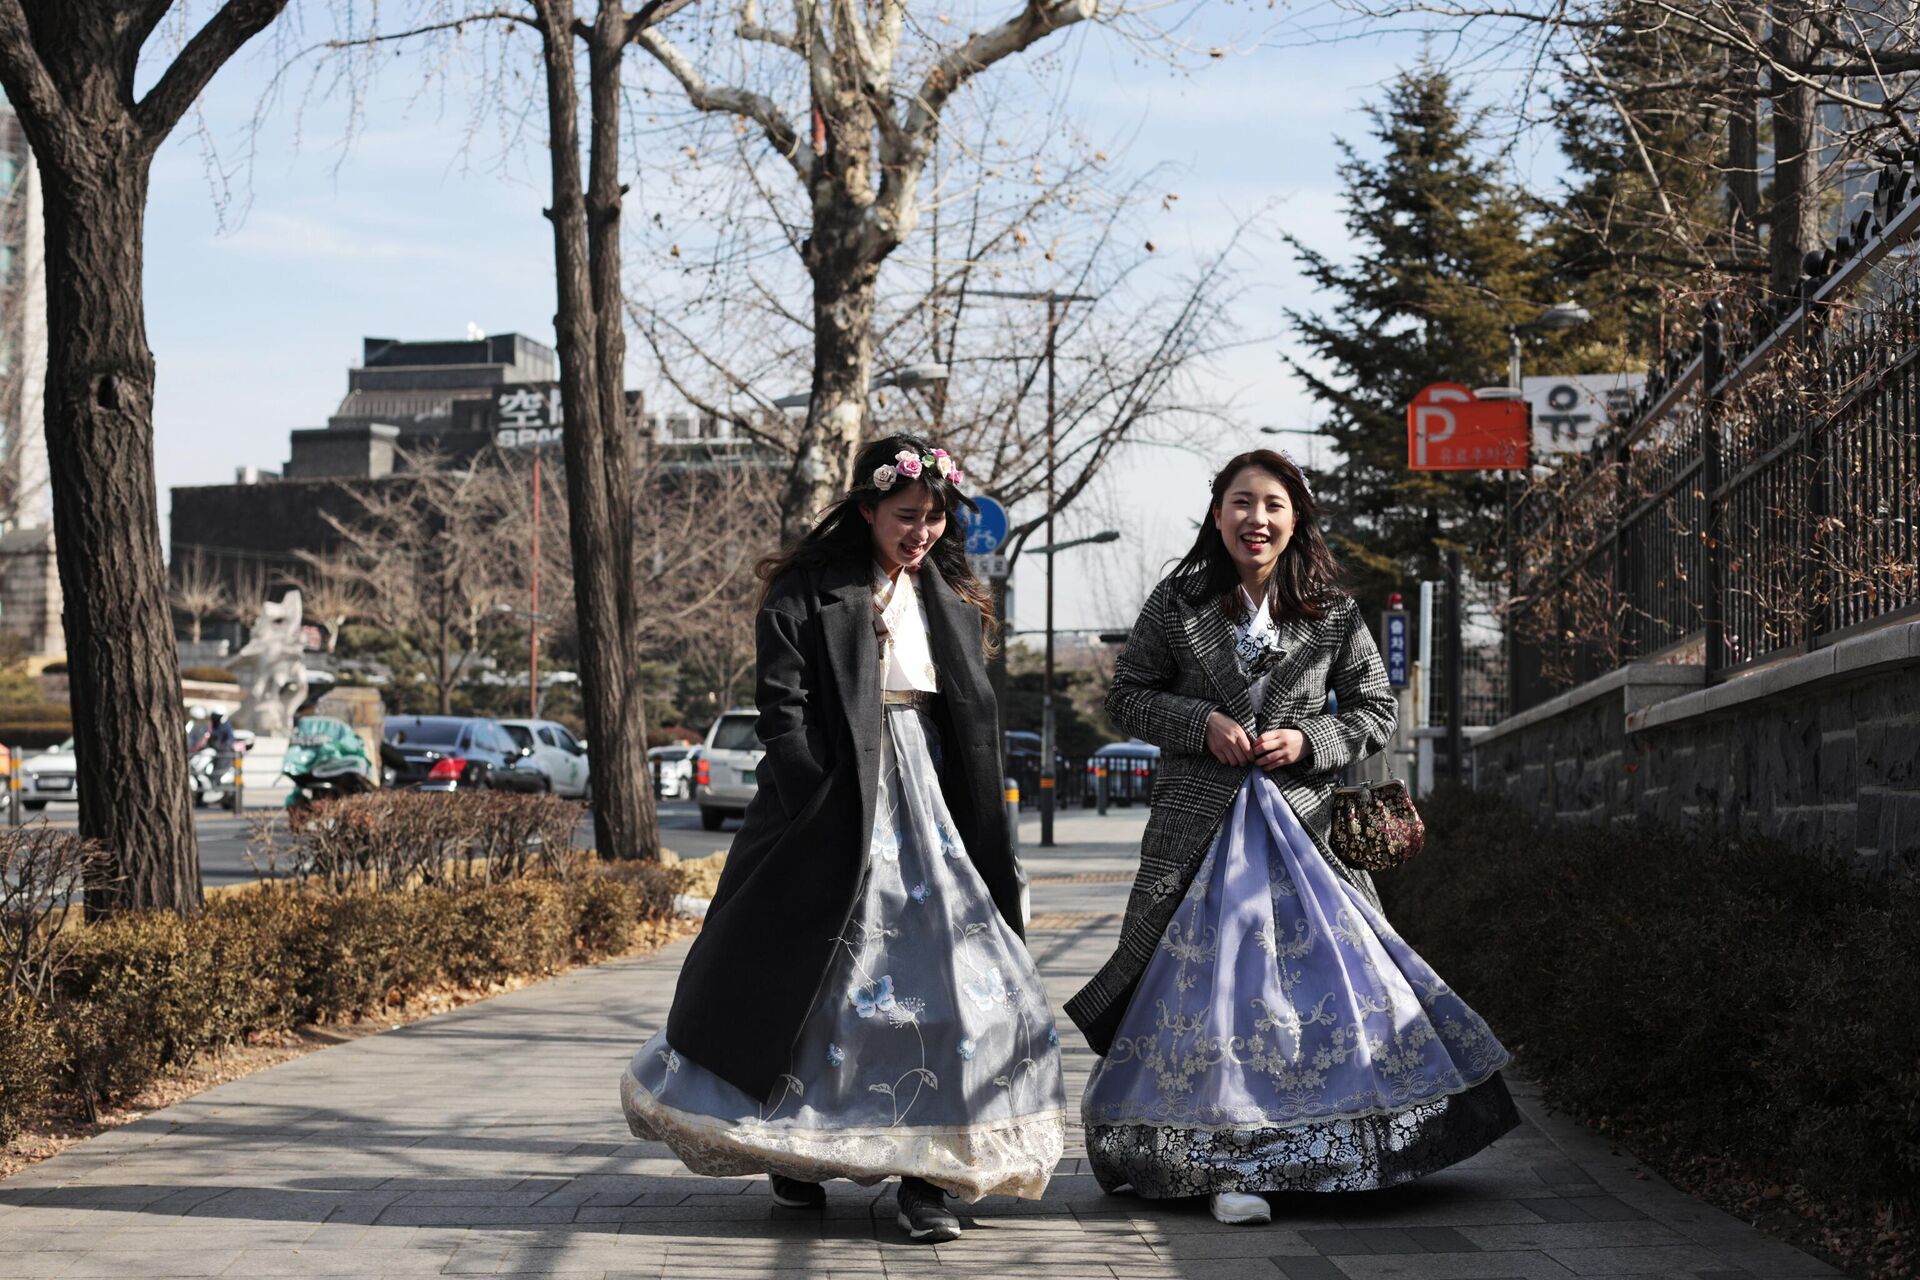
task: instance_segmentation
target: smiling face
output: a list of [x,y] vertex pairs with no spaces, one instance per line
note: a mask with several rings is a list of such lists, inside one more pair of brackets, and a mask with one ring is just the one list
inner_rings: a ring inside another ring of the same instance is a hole
[[916,571],[945,530],[948,514],[923,483],[896,486],[894,491],[872,504],[862,504],[861,511],[870,523],[874,558],[890,574],[902,567]]
[[1226,548],[1243,579],[1266,579],[1293,536],[1296,512],[1287,489],[1279,478],[1261,466],[1246,466],[1232,477],[1212,517]]

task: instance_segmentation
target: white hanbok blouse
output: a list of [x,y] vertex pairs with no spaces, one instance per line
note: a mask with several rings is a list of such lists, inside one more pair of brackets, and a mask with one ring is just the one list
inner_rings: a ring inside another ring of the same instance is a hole
[[916,575],[903,569],[892,580],[876,563],[874,592],[876,607],[887,631],[882,642],[883,689],[889,691],[913,690],[931,693],[938,691],[937,669],[931,652],[928,620],[924,601],[915,582]]

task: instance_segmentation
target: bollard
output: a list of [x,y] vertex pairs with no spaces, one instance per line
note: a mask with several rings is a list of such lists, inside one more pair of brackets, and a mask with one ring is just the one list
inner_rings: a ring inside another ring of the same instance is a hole
[[1009,777],[1003,779],[1004,790],[1003,795],[1008,830],[1009,846],[1016,870],[1023,927],[1031,921],[1032,913],[1030,888],[1024,865],[1020,857],[1019,820],[1020,808],[1020,790],[1016,779]]
[[1096,771],[1096,791],[1097,813],[1103,816],[1108,813],[1110,787],[1109,780],[1109,769],[1103,765],[1098,767]]
[[233,760],[233,781],[231,793],[232,803],[232,810],[237,817],[241,814],[244,806],[244,754],[236,753]]
[[23,824],[23,811],[22,785],[20,765],[22,757],[22,750],[16,746],[9,748],[0,748],[6,752],[6,765],[8,796],[9,824],[16,827]]

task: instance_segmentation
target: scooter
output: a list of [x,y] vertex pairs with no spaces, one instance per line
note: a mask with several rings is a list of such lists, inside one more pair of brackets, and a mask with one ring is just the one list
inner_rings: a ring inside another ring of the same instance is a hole
[[[216,805],[231,810],[234,800],[234,768],[231,760],[215,774],[216,752],[209,746],[202,746],[189,756],[189,779],[192,802],[195,808]],[[236,731],[233,760],[237,760],[252,746],[255,735],[248,731]]]
[[363,793],[374,788],[372,766],[362,737],[346,722],[328,716],[307,716],[298,720],[281,771],[294,784],[286,802],[289,828],[299,830],[326,801]]

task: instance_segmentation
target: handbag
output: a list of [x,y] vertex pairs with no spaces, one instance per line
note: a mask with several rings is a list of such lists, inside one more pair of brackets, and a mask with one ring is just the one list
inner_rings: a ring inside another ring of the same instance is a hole
[[1391,871],[1424,849],[1425,827],[1405,784],[1396,778],[1385,781],[1335,788],[1330,843],[1334,853],[1350,866],[1370,872]]

